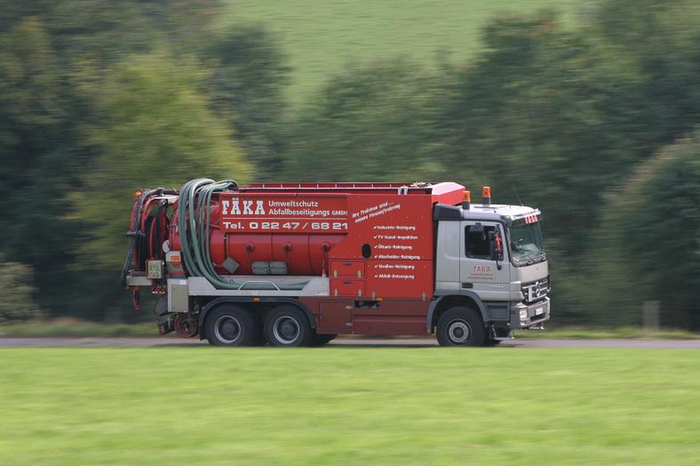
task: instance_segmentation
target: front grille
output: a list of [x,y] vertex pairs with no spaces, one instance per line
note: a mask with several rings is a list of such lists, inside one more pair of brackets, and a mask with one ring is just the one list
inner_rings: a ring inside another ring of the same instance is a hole
[[547,295],[549,287],[549,281],[548,277],[537,281],[523,284],[521,289],[526,303],[533,303],[544,299]]

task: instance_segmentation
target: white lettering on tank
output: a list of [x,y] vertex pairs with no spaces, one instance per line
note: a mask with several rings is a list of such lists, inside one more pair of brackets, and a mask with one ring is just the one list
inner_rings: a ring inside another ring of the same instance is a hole
[[265,211],[263,205],[263,201],[259,200],[257,201],[256,202],[256,206],[255,215],[265,215]]
[[233,208],[231,212],[232,215],[241,215],[240,204],[240,203],[239,199],[234,199],[233,205],[232,206]]
[[253,215],[253,211],[251,208],[253,201],[251,200],[244,200],[243,203],[243,215]]

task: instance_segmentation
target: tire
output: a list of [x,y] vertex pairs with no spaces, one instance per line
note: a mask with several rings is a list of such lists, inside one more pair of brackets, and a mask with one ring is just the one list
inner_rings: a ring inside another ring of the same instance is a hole
[[480,317],[476,311],[465,307],[456,307],[446,311],[438,320],[437,329],[437,340],[441,346],[484,346],[487,340],[486,335],[486,330]]
[[274,309],[267,315],[264,325],[266,341],[272,346],[289,346],[293,347],[306,346],[310,345],[312,342],[313,333],[307,317],[299,308],[291,305],[281,305]]
[[487,339],[484,346],[493,347],[500,345],[502,342],[502,340],[491,339]]
[[317,334],[313,336],[312,341],[312,346],[324,346],[337,337],[337,334]]
[[257,341],[260,331],[260,327],[254,315],[249,311],[238,306],[226,305],[215,309],[212,313],[208,315],[205,324],[207,341],[212,345],[217,346],[251,346]]

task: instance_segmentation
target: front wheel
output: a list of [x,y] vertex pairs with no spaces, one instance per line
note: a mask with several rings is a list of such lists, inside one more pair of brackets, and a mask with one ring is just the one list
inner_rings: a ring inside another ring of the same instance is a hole
[[486,342],[486,335],[485,328],[480,317],[474,310],[464,307],[455,307],[447,311],[439,318],[437,326],[437,337],[438,341],[441,346],[483,346]]

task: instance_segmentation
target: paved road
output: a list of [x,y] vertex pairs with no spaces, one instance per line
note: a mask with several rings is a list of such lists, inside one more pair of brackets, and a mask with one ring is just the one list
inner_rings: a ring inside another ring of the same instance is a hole
[[[7,347],[173,347],[208,346],[205,342],[201,342],[197,339],[185,339],[165,337],[161,338],[0,338],[0,348]],[[700,349],[700,340],[646,340],[612,339],[514,339],[502,343],[498,348],[550,348],[554,347],[563,348],[677,348]],[[340,338],[331,342],[329,346],[338,347],[433,347],[438,345],[434,339],[421,338],[411,339],[372,339]]]

